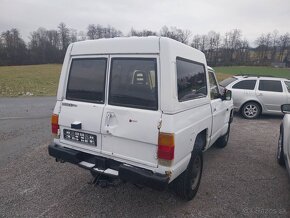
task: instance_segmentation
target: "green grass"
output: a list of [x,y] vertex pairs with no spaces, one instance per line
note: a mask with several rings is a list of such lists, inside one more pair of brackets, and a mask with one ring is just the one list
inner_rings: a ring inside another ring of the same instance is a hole
[[233,75],[239,75],[244,74],[253,75],[270,76],[286,78],[290,79],[290,69],[285,69],[269,67],[263,67],[243,66],[233,66],[231,67],[216,67],[214,68],[218,75],[221,74],[222,74],[224,78],[226,73],[227,74],[230,76]]
[[[4,67],[0,67],[0,96],[12,97],[19,96],[55,96],[57,91],[58,82],[61,69],[61,64],[46,64],[44,65],[13,66]],[[238,66],[234,66],[232,67],[218,67],[214,68],[217,73],[217,77],[219,81],[224,79],[233,75],[242,74],[249,74],[282,77],[290,79],[290,69],[283,69],[268,67],[260,67]]]
[[56,94],[61,67],[61,64],[47,64],[43,65],[38,65],[16,66],[8,66],[0,67],[0,96],[14,97],[17,96],[55,96]]

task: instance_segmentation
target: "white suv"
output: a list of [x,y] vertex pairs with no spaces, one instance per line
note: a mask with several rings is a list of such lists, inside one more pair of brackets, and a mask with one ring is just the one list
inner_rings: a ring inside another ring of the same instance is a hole
[[165,189],[169,183],[173,183],[179,195],[188,200],[192,199],[195,195],[199,186],[203,165],[202,152],[215,143],[220,147],[225,147],[228,141],[233,105],[230,91],[220,94],[219,87],[213,69],[208,72],[205,56],[202,52],[171,39],[160,37],[148,37],[142,38],[132,37],[127,38],[103,39],[73,43],[68,47],[61,73],[57,96],[57,100],[52,117],[52,132],[55,137],[53,142],[49,147],[49,154],[61,162],[69,162],[89,170],[96,177],[95,182],[101,181],[109,176],[133,183],[149,186],[161,190]]
[[227,89],[232,91],[234,106],[235,110],[240,112],[244,117],[248,119],[252,119],[256,118],[261,114],[282,114],[280,108],[282,104],[290,103],[290,80],[282,78],[267,77],[249,76],[235,76],[224,80],[219,84]]

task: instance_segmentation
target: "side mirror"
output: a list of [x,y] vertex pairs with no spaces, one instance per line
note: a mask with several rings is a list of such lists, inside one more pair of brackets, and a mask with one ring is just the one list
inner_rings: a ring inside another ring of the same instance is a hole
[[282,113],[286,114],[290,114],[290,104],[283,104],[282,106],[281,104],[281,109]]
[[232,98],[232,91],[230,90],[225,89],[224,92],[224,93],[221,98],[222,98],[223,101],[230,101]]

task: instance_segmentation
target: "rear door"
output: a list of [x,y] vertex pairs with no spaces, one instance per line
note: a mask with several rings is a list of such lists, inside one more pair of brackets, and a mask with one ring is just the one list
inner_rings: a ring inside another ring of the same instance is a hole
[[59,122],[61,133],[61,142],[80,149],[97,152],[101,152],[101,123],[103,115],[103,111],[105,106],[105,93],[106,75],[108,63],[108,56],[88,56],[86,57],[75,57],[71,59],[70,69],[66,86],[65,97],[62,102],[61,110],[59,116]]
[[257,80],[255,79],[245,79],[236,83],[232,86],[231,90],[233,94],[233,101],[234,105],[236,108],[240,108],[242,105],[243,104],[249,100],[256,99],[256,94],[255,89]]
[[161,111],[159,110],[158,87],[158,56],[142,56],[138,57],[134,56],[111,56],[110,72],[109,79],[109,88],[107,96],[108,102],[104,110],[102,124],[102,153],[133,162],[153,167],[157,167],[157,159],[158,127],[161,117]]
[[287,103],[287,97],[286,93],[283,89],[281,81],[277,80],[266,80],[260,79],[259,81],[259,85],[256,93],[258,98],[268,112],[275,112],[280,113],[281,111],[281,105]]

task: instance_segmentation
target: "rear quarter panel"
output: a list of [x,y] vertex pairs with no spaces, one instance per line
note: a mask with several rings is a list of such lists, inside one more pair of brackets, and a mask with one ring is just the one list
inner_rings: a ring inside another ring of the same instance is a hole
[[162,114],[162,126],[160,130],[162,132],[170,132],[175,133],[175,148],[174,161],[171,168],[172,172],[172,180],[185,170],[188,164],[191,157],[191,153],[194,147],[195,140],[197,135],[203,130],[210,131],[211,127],[212,119],[210,104],[204,104],[204,105],[187,110],[174,114]]

